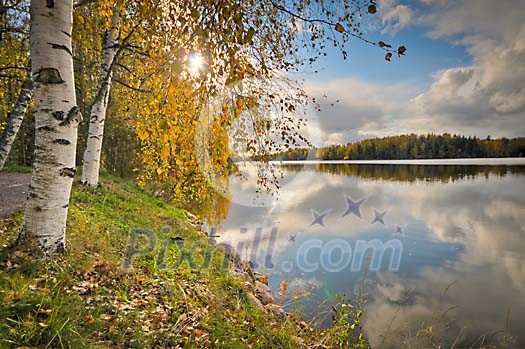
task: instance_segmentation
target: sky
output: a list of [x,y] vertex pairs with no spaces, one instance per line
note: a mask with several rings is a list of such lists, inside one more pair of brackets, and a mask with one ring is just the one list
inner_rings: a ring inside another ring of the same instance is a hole
[[315,67],[320,73],[305,75],[305,87],[310,96],[325,96],[321,112],[310,111],[308,136],[316,146],[352,142],[360,139],[410,133],[448,133],[482,137],[508,137],[525,136],[525,0],[378,0],[378,12],[366,25],[365,37],[374,41],[382,40],[395,46],[404,45],[408,48],[406,56],[386,62],[383,50],[355,39],[347,44],[350,59],[344,60],[338,51],[332,50]]

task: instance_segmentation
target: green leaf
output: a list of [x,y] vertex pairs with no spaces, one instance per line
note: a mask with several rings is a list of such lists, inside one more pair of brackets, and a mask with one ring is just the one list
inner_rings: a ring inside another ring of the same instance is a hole
[[253,36],[255,33],[255,29],[252,27],[250,27],[247,32],[244,41],[244,43],[248,43],[252,41]]
[[233,19],[236,24],[240,26],[242,24],[242,20],[243,18],[241,13],[236,13],[233,18]]
[[159,126],[163,129],[167,129],[169,127],[169,123],[165,120],[162,120],[159,122]]
[[200,14],[198,10],[199,9],[193,8],[191,11],[191,15],[192,19],[196,21],[199,18]]

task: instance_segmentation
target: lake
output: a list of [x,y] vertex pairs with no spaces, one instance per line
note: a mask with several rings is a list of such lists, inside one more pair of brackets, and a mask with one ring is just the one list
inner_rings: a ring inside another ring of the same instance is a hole
[[[218,227],[219,241],[229,243],[236,247],[243,258],[251,260],[258,271],[268,273],[270,286],[277,298],[281,282],[286,279],[288,286],[283,301],[288,311],[300,309],[306,318],[327,324],[331,321],[330,305],[334,304],[336,295],[342,296],[357,308],[361,306],[365,314],[363,329],[373,348],[408,347],[430,347],[434,344],[463,347],[497,344],[503,347],[525,348],[525,167],[520,159],[515,166],[497,165],[462,165],[457,163],[413,164],[288,163],[271,166],[248,165],[240,166],[244,178],[231,178],[231,206],[227,217]],[[258,190],[257,176],[265,178],[279,177],[280,192]]]

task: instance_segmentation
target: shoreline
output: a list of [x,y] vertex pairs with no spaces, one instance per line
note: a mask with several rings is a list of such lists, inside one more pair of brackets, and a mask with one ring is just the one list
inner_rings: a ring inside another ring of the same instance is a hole
[[408,159],[386,160],[297,160],[269,161],[269,163],[276,165],[299,165],[334,164],[376,165],[441,165],[453,165],[476,166],[525,166],[525,157],[517,158],[512,158],[465,158],[443,159]]

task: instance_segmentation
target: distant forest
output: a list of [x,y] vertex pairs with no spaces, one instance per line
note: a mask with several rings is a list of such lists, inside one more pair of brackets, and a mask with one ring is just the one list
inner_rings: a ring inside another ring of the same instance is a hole
[[505,138],[495,139],[488,137],[484,139],[447,134],[440,135],[431,134],[425,135],[417,135],[413,134],[370,139],[344,145],[335,145],[319,148],[301,148],[291,149],[273,156],[275,160],[302,160],[311,159],[334,160],[373,160],[406,159],[429,159],[507,157],[525,157],[525,137],[509,139]]

